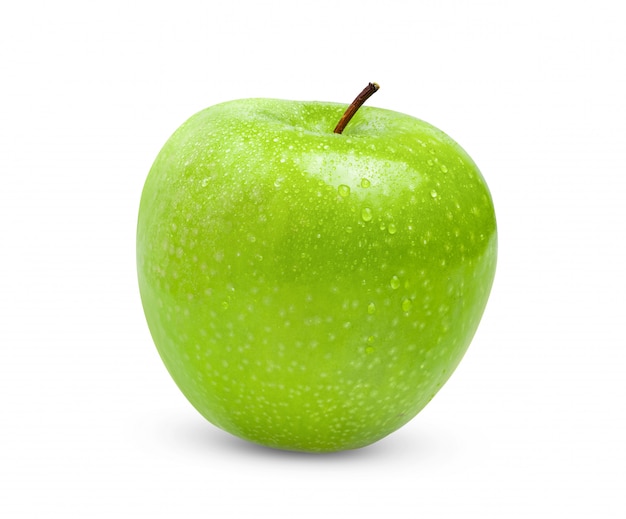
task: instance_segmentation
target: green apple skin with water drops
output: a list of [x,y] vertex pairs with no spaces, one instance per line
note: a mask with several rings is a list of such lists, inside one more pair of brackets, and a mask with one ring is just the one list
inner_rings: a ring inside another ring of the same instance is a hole
[[137,258],[140,293],[150,332],[167,370],[191,404],[212,424],[252,442],[285,450],[325,452],[359,448],[378,441],[407,423],[431,400],[457,367],[476,331],[488,299],[495,272],[497,251],[496,223],[491,194],[475,163],[458,144],[437,128],[408,115],[371,107],[361,107],[342,133],[332,132],[347,107],[343,104],[262,99],[247,99],[223,103],[199,112],[184,123],[165,144],[151,168],[141,197],[137,233]]

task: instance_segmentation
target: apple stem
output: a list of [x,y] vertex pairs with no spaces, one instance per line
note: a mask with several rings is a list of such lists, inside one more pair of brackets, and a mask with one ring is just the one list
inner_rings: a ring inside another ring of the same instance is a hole
[[347,109],[338,123],[333,132],[340,135],[357,111],[365,102],[373,94],[381,87],[376,83],[370,82],[354,100]]

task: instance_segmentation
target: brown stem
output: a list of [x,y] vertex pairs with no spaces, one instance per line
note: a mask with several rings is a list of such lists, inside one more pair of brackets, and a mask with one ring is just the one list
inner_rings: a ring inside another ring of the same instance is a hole
[[370,82],[366,88],[359,94],[345,112],[335,128],[333,133],[341,134],[345,128],[357,111],[365,102],[373,94],[380,88],[378,84]]

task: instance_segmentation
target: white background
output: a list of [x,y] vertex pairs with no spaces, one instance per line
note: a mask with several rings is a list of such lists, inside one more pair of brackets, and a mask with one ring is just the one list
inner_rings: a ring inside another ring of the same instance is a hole
[[[0,21],[0,517],[42,517],[329,517],[626,518],[626,439],[625,260],[626,39],[620,1],[300,1],[26,1],[2,3]],[[144,321],[136,284],[134,247],[136,217],[142,185],[153,160],[168,136],[190,115],[212,104],[245,96],[350,102],[368,81],[378,81],[382,88],[367,104],[401,111],[429,121],[455,138],[475,159],[491,187],[499,222],[500,252],[496,282],[481,327],[461,366],[432,403],[407,426],[375,445],[358,451],[314,456],[267,450],[233,438],[205,422],[180,394],[159,359]]]

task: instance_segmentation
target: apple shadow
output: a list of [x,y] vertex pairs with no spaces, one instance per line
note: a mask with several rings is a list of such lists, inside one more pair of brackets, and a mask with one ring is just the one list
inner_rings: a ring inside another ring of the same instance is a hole
[[309,462],[325,462],[339,460],[353,462],[384,460],[411,460],[412,462],[441,457],[443,452],[448,452],[451,438],[438,432],[406,426],[373,444],[357,449],[326,453],[314,453],[276,449],[247,441],[225,432],[209,423],[196,420],[186,420],[182,422],[170,423],[167,429],[168,442],[174,442],[185,450],[219,452],[238,457],[242,455],[259,459],[278,460],[301,460]]

